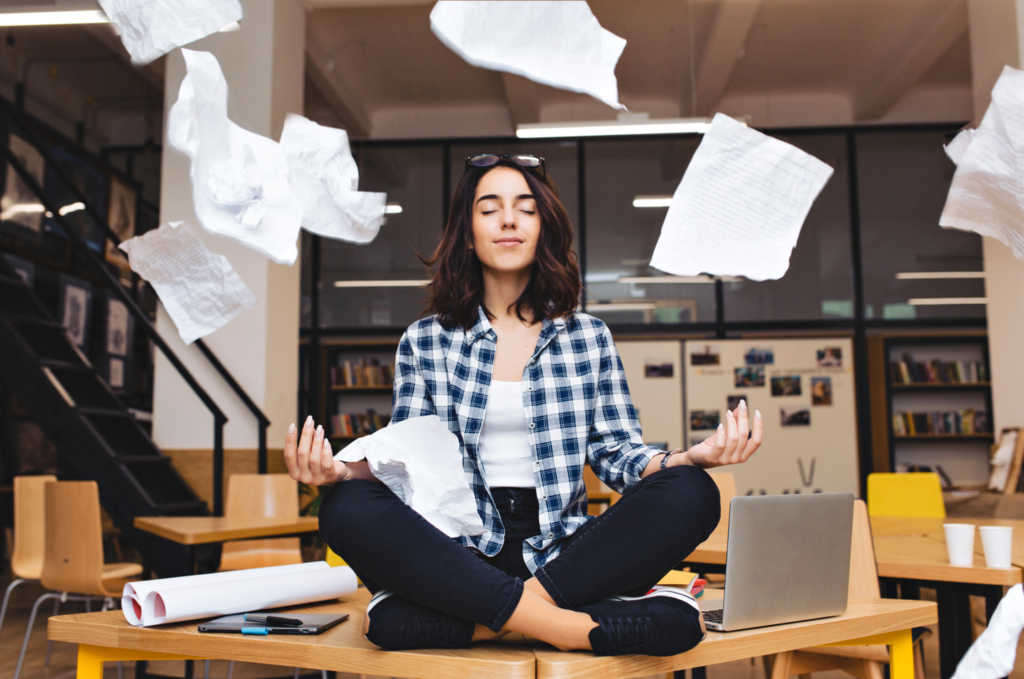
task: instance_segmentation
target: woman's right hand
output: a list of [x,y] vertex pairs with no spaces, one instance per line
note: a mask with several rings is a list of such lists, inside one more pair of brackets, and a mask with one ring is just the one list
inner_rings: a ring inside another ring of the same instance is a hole
[[288,430],[284,452],[284,458],[291,478],[309,485],[329,485],[341,482],[352,476],[350,468],[344,463],[333,458],[333,452],[321,426],[314,427],[313,419],[310,415],[304,423],[301,433],[297,432],[295,424],[291,424]]

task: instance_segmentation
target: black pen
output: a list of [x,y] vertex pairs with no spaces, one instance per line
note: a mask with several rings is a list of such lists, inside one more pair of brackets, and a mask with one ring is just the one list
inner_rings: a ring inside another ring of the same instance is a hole
[[244,619],[246,622],[261,623],[273,626],[286,626],[291,627],[300,626],[304,623],[301,619],[289,618],[271,615],[245,614]]

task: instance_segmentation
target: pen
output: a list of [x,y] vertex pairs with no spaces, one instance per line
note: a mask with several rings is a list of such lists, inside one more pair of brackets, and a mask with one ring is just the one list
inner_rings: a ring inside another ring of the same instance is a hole
[[240,632],[244,635],[269,635],[269,628],[242,628]]
[[262,623],[272,626],[287,626],[291,627],[300,626],[304,623],[301,619],[289,618],[270,615],[245,614],[243,619],[247,622]]

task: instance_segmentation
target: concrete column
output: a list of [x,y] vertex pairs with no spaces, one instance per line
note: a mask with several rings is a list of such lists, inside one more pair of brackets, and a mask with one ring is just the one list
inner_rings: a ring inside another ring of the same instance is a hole
[[[269,470],[284,468],[281,453],[286,427],[297,418],[300,264],[291,267],[274,264],[262,255],[234,241],[201,232],[208,249],[226,257],[257,298],[258,304],[206,338],[207,344],[272,422],[268,430]],[[230,90],[229,113],[235,122],[259,134],[279,139],[286,113],[302,113],[306,16],[301,0],[242,0],[244,15],[239,32],[217,33],[189,47],[210,52],[218,58]],[[157,352],[155,375],[153,435],[156,443],[174,459],[176,466],[204,499],[212,499],[213,418],[172,366]],[[162,306],[158,310],[157,328],[230,420],[225,429],[225,474],[257,471],[258,422],[196,348],[185,346]],[[165,146],[162,165],[161,198],[161,222],[184,220],[199,227],[192,205],[187,159]],[[166,59],[165,116],[176,99],[186,68],[179,50]]]

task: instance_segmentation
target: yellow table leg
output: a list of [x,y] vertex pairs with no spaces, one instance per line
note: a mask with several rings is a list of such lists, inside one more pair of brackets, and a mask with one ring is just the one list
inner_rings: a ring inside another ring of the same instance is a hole
[[888,645],[890,650],[890,673],[891,679],[914,679],[913,641],[912,630],[907,629],[847,641],[823,645],[831,646]]
[[125,649],[79,644],[78,653],[77,679],[103,679],[103,662],[142,660],[206,660],[203,658],[174,654],[132,649]]

